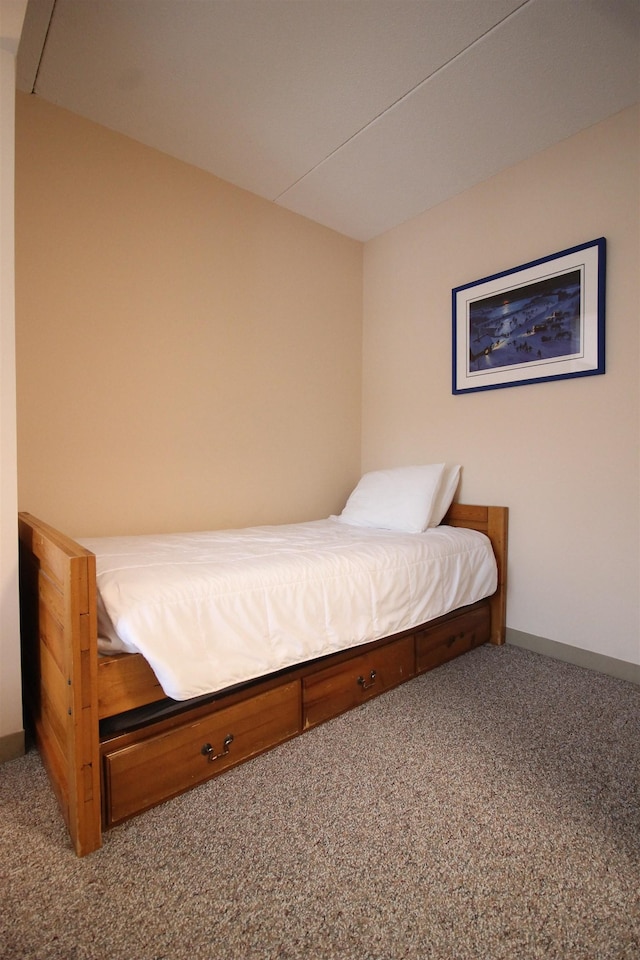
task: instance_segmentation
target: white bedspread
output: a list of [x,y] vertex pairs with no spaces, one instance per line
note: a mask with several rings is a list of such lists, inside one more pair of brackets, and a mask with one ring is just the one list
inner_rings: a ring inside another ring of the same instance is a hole
[[208,693],[288,666],[405,630],[494,593],[497,584],[496,564],[488,537],[471,530],[440,526],[419,534],[402,534],[347,525],[333,518],[299,524],[173,535],[83,539],[81,543],[97,555],[100,647],[102,652],[139,652],[148,660],[168,697],[181,700]]

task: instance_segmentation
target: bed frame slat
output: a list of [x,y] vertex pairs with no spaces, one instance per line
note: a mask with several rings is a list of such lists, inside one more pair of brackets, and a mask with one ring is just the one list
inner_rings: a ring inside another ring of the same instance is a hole
[[166,695],[146,660],[139,654],[118,654],[99,658],[98,669],[98,681],[99,715],[101,719],[161,700],[165,699]]

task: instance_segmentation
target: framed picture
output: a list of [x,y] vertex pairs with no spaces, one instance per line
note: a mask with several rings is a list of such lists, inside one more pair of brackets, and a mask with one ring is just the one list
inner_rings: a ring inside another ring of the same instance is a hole
[[605,370],[605,275],[606,241],[601,238],[455,288],[452,292],[453,322],[453,393],[457,394],[573,377],[603,374]]

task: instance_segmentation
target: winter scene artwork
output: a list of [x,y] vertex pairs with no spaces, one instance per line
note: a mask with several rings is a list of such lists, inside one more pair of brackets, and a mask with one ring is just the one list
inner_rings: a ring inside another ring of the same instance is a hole
[[605,239],[597,240],[463,286],[453,289],[453,392],[458,393],[604,372],[604,333]]
[[581,271],[572,271],[565,275],[554,277],[469,304],[469,371],[476,371],[501,366],[511,366],[533,361],[581,354]]

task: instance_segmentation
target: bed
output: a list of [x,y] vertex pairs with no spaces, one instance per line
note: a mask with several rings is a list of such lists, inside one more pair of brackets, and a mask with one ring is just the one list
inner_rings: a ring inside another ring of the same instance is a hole
[[[27,513],[19,514],[23,672],[26,727],[35,740],[59,803],[76,853],[82,856],[100,847],[106,830],[316,726],[425,671],[488,641],[504,643],[507,570],[507,508],[453,503],[443,519],[415,538],[449,543],[453,529],[488,541],[496,573],[490,594],[424,620],[421,602],[407,620],[402,593],[392,597],[393,617],[366,617],[367,629],[354,629],[344,642],[327,637],[329,620],[320,618],[317,634],[322,638],[319,646],[302,644],[305,624],[316,609],[313,601],[291,633],[299,634],[296,649],[273,661],[261,662],[221,676],[217,684],[173,689],[154,653],[131,652],[131,635],[125,650],[99,654],[98,622],[105,614],[95,551]],[[328,526],[325,521],[310,525],[315,538]],[[344,541],[345,531],[338,518],[329,518]],[[393,536],[382,541],[388,557]],[[277,623],[272,632],[281,653]],[[479,579],[480,592],[487,592],[486,580]],[[456,603],[456,594],[444,602]]]

